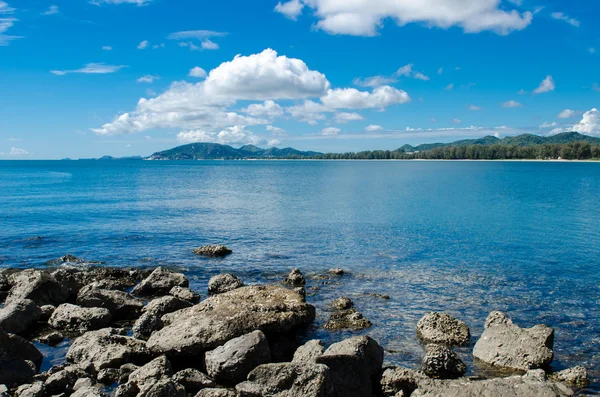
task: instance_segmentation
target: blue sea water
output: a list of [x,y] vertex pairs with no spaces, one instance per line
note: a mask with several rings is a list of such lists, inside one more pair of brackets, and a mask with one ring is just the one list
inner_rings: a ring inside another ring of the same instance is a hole
[[[468,322],[474,338],[470,347],[457,349],[474,375],[486,372],[469,355],[490,310],[503,310],[521,327],[544,323],[556,328],[554,370],[584,364],[597,380],[600,375],[600,163],[476,162],[391,162],[235,161],[159,162],[129,161],[0,161],[0,267],[43,267],[45,262],[67,253],[117,266],[170,266],[184,270],[191,277],[193,286],[203,293],[209,277],[220,272],[234,272],[249,283],[280,280],[294,266],[311,276],[339,266],[351,273],[330,283],[309,277],[309,301],[318,307],[317,326],[327,320],[330,300],[347,295],[374,325],[368,332],[385,347],[387,362],[417,367],[424,352],[415,335],[416,322],[429,310],[444,310]],[[203,259],[192,254],[192,248],[209,243],[226,243],[235,253],[224,259]],[[315,327],[304,336],[334,342],[353,333],[331,333]],[[51,360],[60,361],[62,353],[45,350]],[[594,394],[600,390],[596,381],[585,392]],[[373,293],[388,294],[389,301],[369,294]]]

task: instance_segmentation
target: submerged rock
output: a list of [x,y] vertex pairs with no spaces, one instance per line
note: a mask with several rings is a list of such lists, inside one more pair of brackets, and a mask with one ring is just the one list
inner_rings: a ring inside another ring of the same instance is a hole
[[427,346],[425,358],[424,356],[422,362],[421,370],[427,375],[432,378],[445,379],[454,379],[463,376],[466,372],[466,366],[458,356],[458,355],[444,345],[431,344]]
[[244,286],[244,283],[236,276],[232,274],[222,274],[215,276],[211,277],[208,284],[208,295],[210,296],[228,292]]
[[190,303],[194,304],[198,303],[201,299],[200,294],[188,288],[176,286],[169,291],[169,295],[171,295],[179,299],[190,302]]
[[173,272],[163,267],[157,267],[152,273],[133,289],[132,294],[138,296],[154,296],[167,294],[174,287],[189,287],[189,280],[184,274]]
[[100,329],[109,325],[112,317],[109,311],[103,308],[86,308],[70,304],[62,304],[53,313],[49,321],[49,325],[54,328],[74,332],[83,332]]
[[83,307],[96,307],[108,309],[114,320],[126,320],[138,318],[143,307],[142,301],[122,291],[98,289],[91,286],[85,286],[79,293],[77,297],[77,304]]
[[428,343],[444,344],[452,346],[457,345],[464,345],[469,343],[470,337],[470,330],[466,323],[453,317],[449,314],[436,312],[430,312],[420,319],[417,325],[417,336],[424,341]]
[[193,253],[199,255],[213,257],[223,257],[228,255],[232,253],[232,250],[227,247],[223,245],[206,245],[193,250]]
[[42,315],[42,311],[32,300],[26,299],[16,299],[0,309],[0,327],[9,333],[19,334],[23,333],[36,324]]
[[338,310],[331,315],[328,321],[324,324],[323,328],[330,330],[342,330],[346,329],[355,330],[360,330],[368,328],[372,326],[372,323],[361,313],[354,308],[343,310]]
[[589,383],[589,379],[587,369],[581,366],[570,368],[562,371],[554,373],[550,376],[550,379],[557,382],[561,382],[566,384],[581,387],[586,387]]
[[344,275],[345,273],[345,271],[343,269],[339,268],[333,268],[329,270],[328,269],[328,273],[333,275],[340,276]]

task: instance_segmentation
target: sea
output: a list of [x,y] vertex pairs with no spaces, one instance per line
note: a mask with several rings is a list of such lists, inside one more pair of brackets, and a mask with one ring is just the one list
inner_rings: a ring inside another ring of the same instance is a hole
[[[583,364],[595,380],[580,395],[600,394],[600,179],[600,163],[559,162],[285,161],[5,161],[0,162],[0,267],[44,268],[49,260],[68,254],[113,266],[153,267],[165,266],[185,272],[204,298],[209,277],[226,271],[236,274],[248,284],[280,282],[291,269],[298,268],[307,276],[307,300],[317,307],[317,322],[300,336],[305,340],[319,338],[330,344],[350,336],[367,334],[379,341],[386,351],[386,363],[418,369],[424,350],[415,333],[416,322],[428,311],[445,311],[465,321],[472,331],[471,345],[455,349],[469,367],[469,376],[489,376],[489,370],[471,358],[472,347],[482,333],[486,317],[492,310],[504,311],[521,327],[544,323],[555,329],[554,371]],[[330,332],[321,328],[331,314],[330,301],[347,295],[374,326],[361,332]],[[202,258],[191,253],[194,247],[221,243],[229,246],[234,254],[222,259]],[[55,348],[42,347],[46,367],[63,362],[70,340]],[[330,268],[343,268],[347,274],[337,278],[322,278]]]

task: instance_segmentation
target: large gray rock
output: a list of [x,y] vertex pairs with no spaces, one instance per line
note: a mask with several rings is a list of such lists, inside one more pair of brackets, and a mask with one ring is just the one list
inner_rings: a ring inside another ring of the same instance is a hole
[[33,344],[18,336],[7,333],[0,327],[0,383],[12,388],[25,384],[31,383],[41,364],[42,360],[42,355]]
[[53,373],[48,377],[44,383],[44,391],[49,395],[57,395],[63,393],[71,393],[75,384],[78,379],[88,377],[88,375],[81,369],[76,366],[69,366],[64,369]]
[[49,325],[56,329],[65,330],[73,332],[83,332],[105,328],[110,324],[112,317],[108,309],[102,308],[86,308],[70,304],[62,304],[54,311],[49,321]]
[[458,356],[458,355],[445,345],[429,344],[426,349],[426,354],[423,359],[421,369],[425,374],[432,378],[443,379],[454,379],[463,376],[466,372],[466,366]]
[[70,295],[69,289],[58,282],[49,274],[46,272],[30,269],[12,275],[10,280],[13,285],[6,300],[6,304],[23,299],[31,299],[37,306],[50,305],[57,305],[63,303],[69,299]]
[[89,285],[81,289],[77,297],[77,304],[83,307],[96,307],[108,309],[114,320],[135,319],[139,316],[143,306],[143,302],[135,298],[129,294],[122,291],[98,289]]
[[364,336],[347,339],[332,345],[325,351],[325,353],[316,359],[317,363],[327,365],[330,369],[335,390],[338,397],[371,397],[377,377],[381,371],[382,367],[384,354],[383,350],[376,341],[369,337]]
[[253,332],[233,339],[211,351],[207,352],[205,356],[206,367],[208,375],[220,383],[226,385],[234,385],[245,380],[248,374],[259,365],[269,363],[271,359],[269,344],[264,334],[260,331]]
[[580,387],[584,387],[588,385],[590,381],[588,375],[587,369],[581,366],[571,368],[567,369],[554,373],[549,378],[554,381],[576,386]]
[[71,397],[103,397],[104,395],[101,391],[101,390],[96,387],[90,386],[86,387],[83,387],[79,389],[72,394],[71,393]]
[[34,382],[36,383],[22,385],[16,389],[15,394],[16,397],[44,397],[44,389],[43,382]]
[[76,296],[83,287],[90,284],[99,289],[116,290],[124,290],[129,288],[135,286],[140,276],[139,270],[109,267],[100,267],[89,269],[83,269],[80,267],[62,266],[51,274],[57,281],[68,288],[72,296]]
[[284,283],[290,286],[295,287],[302,287],[306,285],[306,281],[305,277],[301,272],[299,269],[295,268],[288,274],[284,280]]
[[187,301],[171,296],[166,296],[152,300],[146,307],[144,307],[142,316],[136,321],[132,329],[134,337],[144,339],[149,337],[153,332],[162,328],[163,326],[162,316],[182,309],[191,307],[193,305]]
[[420,383],[429,379],[425,374],[419,371],[398,367],[389,367],[384,370],[379,380],[380,394],[385,397],[406,396],[410,396],[418,387]]
[[169,291],[169,295],[171,295],[179,299],[187,301],[193,304],[197,304],[201,299],[200,294],[188,288],[176,286]]
[[87,332],[76,340],[69,349],[66,357],[69,362],[85,365],[92,365],[96,371],[106,368],[118,368],[122,365],[128,363],[136,363],[145,360],[148,356],[146,348],[146,344],[142,341],[129,337],[121,335],[118,330],[109,328],[100,330]]
[[226,273],[227,274],[222,274],[211,277],[208,284],[208,296],[215,295],[231,291],[235,289],[243,287],[244,283],[235,275]]
[[129,379],[129,383],[134,383],[141,391],[147,386],[155,383],[164,378],[170,377],[172,373],[172,368],[170,363],[164,355],[153,360],[147,364],[137,369],[130,374]]
[[506,315],[500,312],[492,312],[486,321],[485,330],[475,346],[473,352],[473,356],[483,362],[496,367],[525,371],[531,369],[548,367],[553,358],[554,330],[544,325],[537,325],[528,329],[521,328],[513,323]]
[[0,310],[0,327],[9,333],[20,334],[28,330],[31,326],[35,325],[42,315],[42,311],[32,300],[26,299],[14,299]]
[[309,324],[314,320],[315,308],[304,303],[302,297],[293,291],[277,286],[248,286],[208,298],[196,306],[163,316],[163,320],[169,315],[169,325],[152,334],[147,343],[149,349],[155,354],[166,354],[170,356],[195,356],[217,347],[234,338],[256,330],[262,330],[265,334],[274,333],[284,333]]
[[33,343],[17,335],[11,334],[6,334],[7,336],[8,345],[5,350],[8,356],[15,357],[28,361],[34,364],[36,369],[39,370],[41,367],[43,359],[43,355],[42,354]]
[[453,317],[447,313],[431,312],[420,319],[417,325],[417,336],[424,341],[428,343],[444,344],[452,346],[457,345],[464,345],[469,343],[470,337],[470,330],[466,323]]
[[186,390],[187,394],[196,394],[201,390],[207,388],[212,388],[216,386],[216,384],[214,380],[210,378],[205,374],[195,369],[186,369],[181,371],[180,371],[173,375],[172,380],[182,385]]
[[184,274],[173,272],[163,267],[158,267],[146,278],[133,289],[132,294],[138,296],[154,296],[167,294],[174,287],[189,287],[189,280]]
[[184,387],[169,379],[163,379],[156,382],[157,383],[150,384],[141,389],[137,397],[187,397]]
[[312,340],[307,342],[303,345],[298,348],[294,354],[292,362],[299,363],[315,363],[317,358],[321,356],[325,351],[325,349],[322,341],[318,340]]
[[228,255],[232,253],[232,250],[227,247],[223,245],[208,245],[197,248],[192,251],[197,255],[212,257],[223,257]]
[[208,388],[200,391],[195,397],[238,397],[237,393],[231,390],[219,388]]
[[236,390],[240,397],[331,397],[336,396],[333,389],[334,385],[331,378],[330,370],[327,366],[319,364],[291,363],[280,363],[278,364],[268,364],[262,365],[253,370],[248,376],[248,381],[241,383],[236,386]]

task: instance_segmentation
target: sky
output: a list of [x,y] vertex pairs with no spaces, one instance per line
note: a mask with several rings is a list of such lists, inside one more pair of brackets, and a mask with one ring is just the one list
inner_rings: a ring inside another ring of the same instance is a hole
[[0,159],[48,159],[143,155],[194,142],[215,142],[238,147],[245,144],[334,152],[398,148],[404,144],[442,142],[493,135],[500,137],[528,133],[547,135],[571,130],[600,137],[600,115],[597,109],[600,96],[600,26],[594,21],[600,13],[600,2],[586,0],[239,0],[0,0]]

